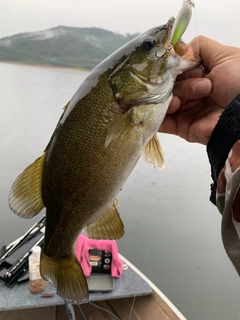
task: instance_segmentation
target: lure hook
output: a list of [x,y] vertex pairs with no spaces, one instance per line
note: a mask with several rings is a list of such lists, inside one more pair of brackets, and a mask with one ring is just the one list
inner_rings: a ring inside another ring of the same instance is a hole
[[156,55],[157,61],[161,60],[159,61],[163,64],[167,63],[165,61],[164,63],[161,59],[168,53],[169,53],[173,46],[170,44],[169,44],[168,48],[164,50],[166,51],[160,56],[157,55],[157,53],[158,51],[155,52],[155,57]]

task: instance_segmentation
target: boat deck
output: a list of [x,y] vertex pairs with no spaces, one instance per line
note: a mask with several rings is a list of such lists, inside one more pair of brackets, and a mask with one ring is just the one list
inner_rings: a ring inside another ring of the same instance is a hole
[[[56,294],[52,297],[48,298],[42,298],[41,295],[42,293],[35,294],[31,294],[28,289],[29,283],[27,282],[20,284],[18,284],[11,288],[6,287],[3,281],[0,281],[0,319],[13,319],[6,316],[11,314],[10,310],[16,310],[40,308],[62,305],[64,305],[64,301],[61,297]],[[114,290],[110,292],[100,293],[90,293],[90,298],[89,296],[91,302],[132,297],[139,296],[150,295],[152,291],[151,287],[135,272],[131,268],[127,268],[129,269],[123,271],[121,278],[115,280],[115,286]],[[56,290],[53,286],[46,282],[46,286],[44,292],[50,292]],[[52,319],[49,315],[43,318],[44,309],[41,309],[41,319],[47,320]]]
[[[109,311],[122,320],[160,320],[187,320],[167,298],[144,275],[139,276],[139,270],[134,267],[130,262],[121,256],[122,260],[130,267],[126,270],[124,270],[121,278],[115,280],[115,287],[112,292],[102,293],[90,293],[90,302]],[[29,293],[28,282],[16,285],[11,289],[5,286],[4,282],[0,280],[0,320],[68,320],[67,313],[64,304],[64,300],[56,294],[50,298],[41,298],[42,293],[34,294]],[[97,308],[89,303],[81,305],[82,312],[87,320],[115,320],[116,318]],[[75,305],[74,307],[76,319],[83,319],[80,309]],[[53,286],[47,283],[44,292],[50,292],[56,290]]]

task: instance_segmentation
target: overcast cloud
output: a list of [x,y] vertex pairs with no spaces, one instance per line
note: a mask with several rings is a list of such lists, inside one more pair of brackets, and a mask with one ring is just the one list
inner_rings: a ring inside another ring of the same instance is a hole
[[[123,34],[128,33],[142,32],[152,27],[165,23],[170,16],[176,16],[182,5],[182,0],[145,0],[121,0],[117,1],[103,0],[0,0],[0,38],[18,33],[28,32],[48,29],[60,25],[80,27],[97,27],[102,28]],[[240,1],[236,0],[218,1],[220,0],[195,0],[196,9],[193,14],[192,20],[186,33],[183,37],[185,41],[189,41],[194,37],[201,34],[230,45],[240,46],[239,29],[240,31]]]

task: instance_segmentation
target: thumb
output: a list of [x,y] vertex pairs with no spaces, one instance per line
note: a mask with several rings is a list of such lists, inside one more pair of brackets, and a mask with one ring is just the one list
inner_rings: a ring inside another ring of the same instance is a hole
[[172,93],[182,99],[188,100],[192,100],[202,98],[208,96],[212,91],[213,86],[211,81],[209,79],[205,78],[190,78],[185,80],[177,82],[176,82]]

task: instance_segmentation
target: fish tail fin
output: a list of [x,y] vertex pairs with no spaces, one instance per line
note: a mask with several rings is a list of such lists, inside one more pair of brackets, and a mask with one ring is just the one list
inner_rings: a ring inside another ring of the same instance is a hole
[[40,271],[41,275],[43,279],[48,281],[52,283],[57,289],[57,293],[64,299],[72,303],[76,303],[78,304],[87,302],[89,297],[88,286],[84,275],[81,267],[77,259],[74,255],[68,258],[58,259],[49,258],[48,256],[43,253],[41,254]]

